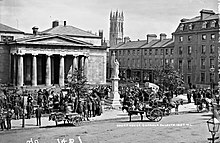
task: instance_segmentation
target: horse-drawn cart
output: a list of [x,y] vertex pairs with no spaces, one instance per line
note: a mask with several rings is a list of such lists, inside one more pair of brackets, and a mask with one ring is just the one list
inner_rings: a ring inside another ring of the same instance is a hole
[[81,125],[82,121],[82,117],[77,113],[70,113],[56,112],[52,112],[49,117],[49,120],[55,121],[57,127],[58,123],[59,122],[64,121],[64,125],[67,121],[67,123],[71,123],[72,125],[77,126]]
[[144,107],[143,110],[136,110],[128,109],[128,113],[130,121],[131,121],[131,116],[134,115],[140,114],[141,118],[142,121],[143,119],[143,114],[145,114],[147,118],[151,121],[154,121],[159,122],[162,118],[164,113],[163,112],[160,108],[146,107]]

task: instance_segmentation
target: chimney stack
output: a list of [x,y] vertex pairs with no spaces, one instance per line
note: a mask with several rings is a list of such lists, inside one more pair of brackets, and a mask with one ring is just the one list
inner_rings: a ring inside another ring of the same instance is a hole
[[35,37],[38,33],[38,30],[39,28],[35,26],[31,29],[33,30],[33,34]]
[[207,10],[203,9],[200,11],[201,19],[202,20],[203,20],[209,16],[214,15],[215,14],[213,10]]
[[53,21],[52,24],[52,28],[53,28],[57,26],[59,26],[59,21],[57,20],[55,21]]
[[164,38],[165,40],[167,35],[165,33],[161,33],[160,36],[160,41],[164,40]]
[[66,26],[66,21],[64,21],[64,26]]
[[128,37],[124,37],[124,43],[126,43],[130,41],[130,38]]
[[155,34],[147,34],[147,43],[149,43],[153,40],[156,39],[157,35]]

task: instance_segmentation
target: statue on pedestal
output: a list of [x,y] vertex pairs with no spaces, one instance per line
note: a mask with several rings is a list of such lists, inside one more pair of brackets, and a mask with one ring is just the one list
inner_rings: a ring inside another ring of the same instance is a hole
[[112,66],[113,71],[112,69],[112,73],[111,77],[114,78],[120,78],[118,77],[119,73],[119,63],[117,59],[115,59],[115,53],[113,53],[111,64]]
[[118,92],[118,88],[119,74],[119,63],[117,59],[115,59],[115,53],[113,53],[111,62],[112,70],[111,78],[112,82],[112,90],[111,94],[113,95],[113,99],[112,106],[113,108],[117,108],[121,107],[120,98],[120,96]]

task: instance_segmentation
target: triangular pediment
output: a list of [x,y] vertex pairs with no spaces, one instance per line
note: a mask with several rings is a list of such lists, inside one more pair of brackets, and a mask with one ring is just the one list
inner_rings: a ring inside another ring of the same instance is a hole
[[16,43],[25,44],[34,44],[39,45],[37,44],[43,45],[41,44],[46,45],[62,45],[66,46],[64,45],[80,46],[85,46],[92,45],[92,44],[87,42],[75,39],[68,36],[56,35],[38,35],[36,36],[29,37],[22,39],[18,39]]

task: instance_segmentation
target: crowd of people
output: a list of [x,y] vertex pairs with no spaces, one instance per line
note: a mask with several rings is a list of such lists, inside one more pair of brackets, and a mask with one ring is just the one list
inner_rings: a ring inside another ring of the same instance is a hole
[[[92,117],[99,116],[103,113],[103,109],[104,101],[110,97],[111,90],[111,86],[105,86],[97,86],[89,89],[88,92],[81,93],[73,89],[62,89],[58,91],[52,88],[48,89],[42,89],[31,91],[26,90],[22,91],[17,89],[9,90],[6,88],[2,89],[2,92],[0,98],[0,124],[2,130],[7,129],[11,129],[11,120],[13,119],[17,120],[23,118],[23,115],[27,120],[33,117],[37,117],[37,125],[41,125],[41,118],[42,114],[49,114],[54,111],[59,112],[67,113],[71,112],[75,112],[79,114],[87,120]],[[165,107],[169,105],[173,105],[178,111],[178,107],[181,103],[178,102],[172,103],[172,99],[177,92],[170,91],[168,92],[164,92],[160,90],[158,92],[154,92],[151,88],[140,88],[136,86],[119,86],[119,92],[122,104],[123,105],[122,109],[132,108],[132,110],[142,110],[146,103],[149,104],[160,103],[151,101],[161,101]],[[205,89],[194,89],[192,90],[188,90],[187,93],[188,103],[192,103],[191,99],[193,99],[195,104],[197,105],[201,99],[211,99],[213,95],[218,95],[217,91],[211,92],[211,90]],[[220,97],[216,96],[216,101],[219,105],[219,98]]]
[[[11,120],[13,119],[17,120],[23,118],[23,115],[27,120],[33,117],[37,117],[37,125],[41,125],[41,119],[42,114],[49,114],[52,112],[61,112],[65,113],[70,112],[75,112],[81,115],[86,119],[89,120],[90,117],[100,116],[103,111],[103,99],[109,97],[111,88],[108,86],[97,86],[88,90],[88,92],[82,93],[78,92],[73,89],[68,89],[70,88],[58,90],[52,88],[48,89],[42,89],[31,91],[26,90],[22,91],[17,89],[9,90],[7,88],[3,89],[0,99],[0,122],[2,130],[7,129],[11,129]],[[6,127],[5,121],[8,123]]]

